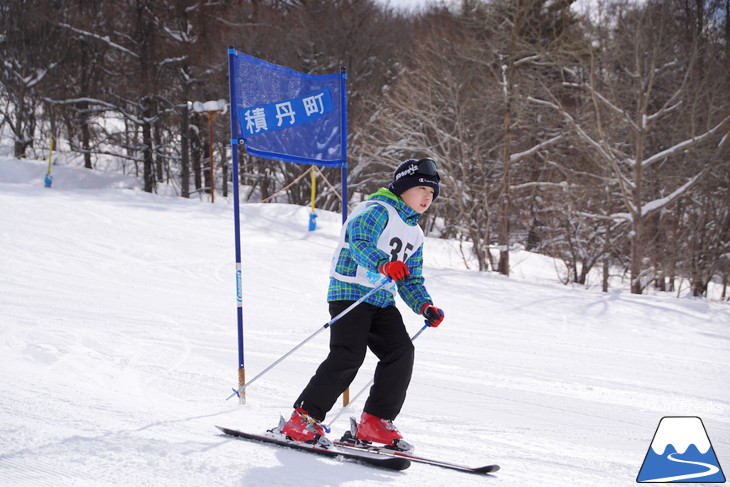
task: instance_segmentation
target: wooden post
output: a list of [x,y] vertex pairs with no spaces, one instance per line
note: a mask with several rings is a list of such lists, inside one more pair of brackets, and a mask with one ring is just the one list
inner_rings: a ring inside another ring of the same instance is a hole
[[219,111],[215,112],[206,112],[207,114],[209,129],[209,159],[210,157],[209,166],[209,179],[211,199],[211,203],[214,203],[215,186],[214,177],[215,176],[213,151],[213,119],[221,112]]
[[238,371],[239,384],[240,396],[240,404],[242,405],[246,403],[246,389],[241,390],[241,388],[245,386],[246,382],[245,373],[245,368],[239,368]]

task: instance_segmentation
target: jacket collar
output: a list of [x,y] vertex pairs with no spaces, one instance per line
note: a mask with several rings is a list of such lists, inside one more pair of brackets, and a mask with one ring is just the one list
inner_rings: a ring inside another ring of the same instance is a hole
[[394,207],[404,221],[408,224],[412,226],[416,225],[421,215],[416,211],[408,206],[403,200],[387,188],[381,188],[366,199],[374,201],[382,201],[387,203]]

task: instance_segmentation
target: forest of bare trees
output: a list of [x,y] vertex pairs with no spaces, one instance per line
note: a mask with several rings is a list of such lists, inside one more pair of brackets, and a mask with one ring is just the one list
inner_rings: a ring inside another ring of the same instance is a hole
[[[712,279],[727,286],[730,277],[730,0],[625,0],[596,2],[589,15],[576,14],[572,0],[460,0],[407,15],[371,0],[3,0],[0,13],[0,130],[13,136],[15,157],[42,157],[51,138],[93,170],[101,160],[143,179],[145,191],[155,192],[159,184],[172,185],[181,197],[199,196],[209,188],[207,120],[191,110],[190,101],[228,98],[227,46],[302,72],[320,74],[348,70],[350,193],[355,200],[387,183],[398,160],[428,156],[437,159],[442,173],[443,194],[423,222],[427,233],[460,240],[468,261],[476,260],[479,269],[510,274],[509,249],[524,247],[564,262],[563,281],[584,284],[590,270],[601,270],[606,291],[611,273],[624,272],[637,295],[651,286],[674,293],[681,282],[689,283],[693,296],[704,296]],[[243,197],[258,201],[276,193],[310,167],[253,158],[241,152]],[[226,116],[215,120],[215,187],[226,196],[230,184],[230,146]],[[339,211],[337,192],[321,181],[316,206]],[[306,205],[310,195],[306,184],[294,184],[278,200]],[[337,187],[340,171],[326,168],[322,173]]]

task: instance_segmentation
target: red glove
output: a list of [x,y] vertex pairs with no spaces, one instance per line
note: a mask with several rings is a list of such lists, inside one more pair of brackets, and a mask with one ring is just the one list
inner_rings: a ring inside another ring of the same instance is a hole
[[444,319],[444,313],[441,309],[436,307],[429,303],[423,305],[421,310],[421,314],[426,318],[425,323],[430,326],[434,327],[438,327]]
[[383,274],[391,278],[396,281],[400,281],[404,280],[410,276],[410,272],[407,266],[404,262],[400,261],[395,261],[391,262],[388,262],[380,266],[379,271]]

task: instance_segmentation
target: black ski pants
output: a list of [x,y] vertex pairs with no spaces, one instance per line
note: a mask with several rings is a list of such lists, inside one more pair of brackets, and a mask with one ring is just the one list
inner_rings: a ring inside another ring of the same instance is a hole
[[[293,406],[303,408],[314,418],[323,420],[338,398],[351,384],[364,360],[368,347],[379,359],[374,376],[374,382],[363,410],[377,417],[392,420],[399,414],[406,397],[407,389],[411,379],[415,352],[399,311],[395,306],[382,308],[366,303],[361,303],[330,326],[330,351]],[[351,305],[354,301],[334,301],[329,303],[330,316],[334,317]]]

